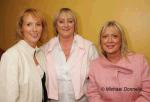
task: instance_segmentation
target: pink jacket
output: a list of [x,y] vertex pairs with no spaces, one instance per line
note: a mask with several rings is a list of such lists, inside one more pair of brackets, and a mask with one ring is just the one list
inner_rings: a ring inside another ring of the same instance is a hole
[[[71,68],[72,69],[70,73],[71,73],[71,78],[73,86],[75,93],[75,97],[76,99],[80,99],[85,93],[85,81],[88,75],[88,68],[90,63],[92,59],[98,57],[98,54],[95,47],[94,47],[92,43],[84,39],[80,36],[79,35],[75,35],[77,41],[78,47],[78,56],[76,56],[75,61],[73,58],[70,62]],[[47,85],[48,96],[51,100],[52,99],[58,100],[58,85],[56,75],[56,70],[54,62],[52,55],[53,49],[54,49],[57,42],[57,37],[56,37],[52,39],[46,44],[45,44],[42,48],[45,54],[46,58],[46,65],[48,73],[48,87]],[[92,51],[90,51],[88,50],[92,48]]]
[[137,54],[132,54],[127,57],[127,59],[125,58],[121,59],[117,64],[113,64],[106,59],[105,57],[101,57],[96,59],[90,64],[89,81],[87,94],[89,102],[150,102],[150,69],[146,60],[143,55]]

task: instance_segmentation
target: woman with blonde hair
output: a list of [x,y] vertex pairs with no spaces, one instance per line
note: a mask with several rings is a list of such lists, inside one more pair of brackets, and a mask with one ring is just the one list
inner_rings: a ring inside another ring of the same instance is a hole
[[95,47],[92,42],[89,41],[77,34],[77,20],[74,14],[71,9],[67,8],[61,8],[58,13],[55,17],[54,21],[54,25],[55,31],[57,36],[53,38],[47,43],[42,48],[45,53],[46,58],[46,62],[48,74],[48,97],[50,100],[50,102],[87,102],[87,100],[85,96],[86,91],[87,77],[87,76],[89,65],[92,59],[96,58],[98,55]]
[[47,25],[45,20],[42,14],[37,10],[33,8],[29,8],[24,10],[22,14],[20,15],[17,26],[17,33],[20,38],[20,40],[13,46],[6,51],[2,56],[0,64],[0,102],[46,102],[46,94],[47,96],[45,85],[45,71],[46,73],[45,66],[45,60],[44,55],[41,50],[37,47],[37,43],[42,39],[42,37],[46,36],[47,32]]
[[87,94],[89,102],[150,102],[150,69],[147,61],[143,55],[132,52],[128,50],[127,43],[125,36],[125,34],[121,26],[115,21],[109,21],[104,24],[104,25],[101,30],[100,33],[99,45],[102,52],[103,56],[96,59],[91,62],[90,66],[89,77],[89,81]]

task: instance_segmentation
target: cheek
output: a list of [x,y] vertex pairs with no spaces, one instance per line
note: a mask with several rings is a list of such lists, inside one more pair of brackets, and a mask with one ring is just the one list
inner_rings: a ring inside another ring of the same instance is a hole
[[107,39],[101,39],[101,43],[103,46],[106,42],[107,44]]
[[40,29],[39,27],[39,32],[42,33],[43,31],[43,27],[41,27]]
[[61,26],[57,24],[56,26],[56,30],[58,30],[59,31],[61,27]]
[[118,46],[121,46],[121,39],[116,39],[115,41]]
[[69,25],[72,27],[70,28],[75,29],[75,24],[74,23]]
[[30,32],[32,30],[28,27],[24,26],[21,28],[21,31],[22,35],[26,35],[25,34]]
[[63,26],[63,23],[61,23],[57,22],[56,24],[56,28],[59,28]]
[[104,39],[100,41],[101,48],[104,49],[105,49],[105,47],[106,41]]
[[23,26],[20,30],[20,31],[23,35],[25,31],[26,33],[26,30]]
[[30,35],[29,35],[26,33],[22,33],[23,37],[23,39],[30,39]]

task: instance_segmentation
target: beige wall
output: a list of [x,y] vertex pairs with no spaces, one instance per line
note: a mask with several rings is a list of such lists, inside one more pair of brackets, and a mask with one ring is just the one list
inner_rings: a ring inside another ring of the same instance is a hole
[[85,37],[86,38],[92,41],[98,46],[98,33],[100,28],[103,23],[109,20],[116,20],[120,22],[126,31],[129,44],[129,48],[137,52],[144,53],[150,63],[150,9],[150,1],[148,0],[1,0],[0,7],[0,46],[1,48],[6,49],[12,45],[16,38],[15,33],[15,29],[17,20],[17,16],[22,9],[29,7],[34,7],[40,9],[44,14],[48,21],[50,34],[49,33],[49,37],[50,39],[53,35],[53,31],[52,26],[53,16],[56,12],[56,11],[62,7],[68,7],[75,11],[76,14],[78,19],[78,23],[79,33]]

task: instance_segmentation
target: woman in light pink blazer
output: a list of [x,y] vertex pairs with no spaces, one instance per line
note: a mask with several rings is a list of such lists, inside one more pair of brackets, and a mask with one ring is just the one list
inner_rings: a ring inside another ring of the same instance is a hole
[[128,50],[127,48],[127,44],[124,32],[120,25],[117,22],[113,21],[108,21],[102,28],[100,32],[100,38],[99,42],[100,46],[103,56],[94,60],[90,65],[89,80],[88,89],[87,94],[89,102],[150,102],[150,69],[148,63],[144,57],[143,55],[134,53]]
[[48,87],[47,85],[48,93],[48,97],[50,102],[87,102],[87,98],[85,96],[86,91],[87,87],[87,80],[89,64],[90,63],[92,59],[96,58],[98,55],[95,47],[93,43],[85,39],[79,35],[78,35],[76,30],[77,23],[76,18],[73,12],[68,8],[62,8],[58,13],[55,18],[54,22],[54,26],[57,36],[53,38],[47,43],[43,46],[42,47],[43,50],[45,54],[47,63],[46,63],[48,74]]

